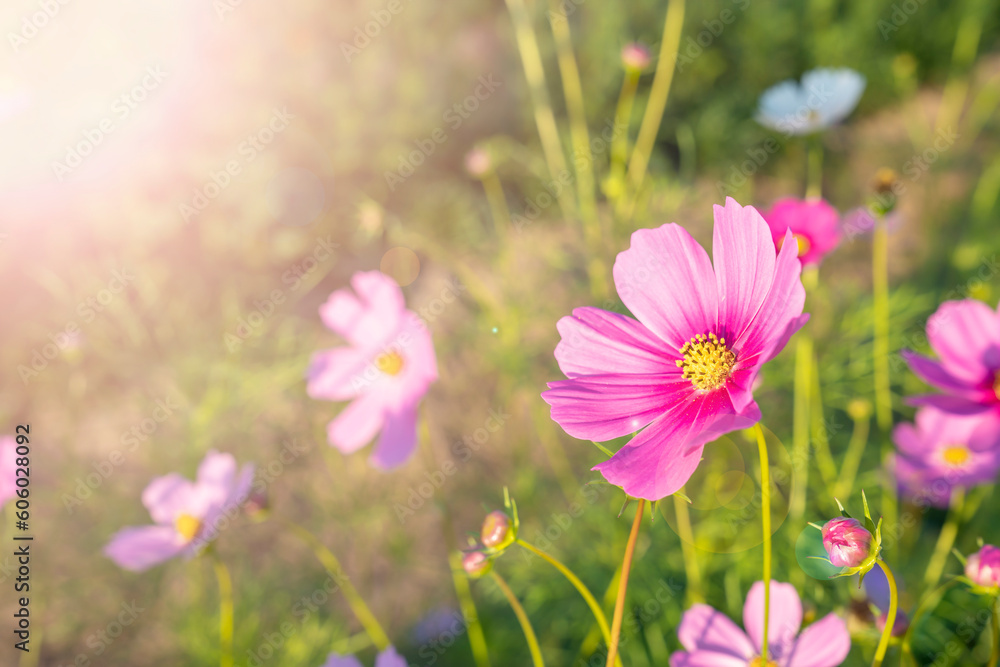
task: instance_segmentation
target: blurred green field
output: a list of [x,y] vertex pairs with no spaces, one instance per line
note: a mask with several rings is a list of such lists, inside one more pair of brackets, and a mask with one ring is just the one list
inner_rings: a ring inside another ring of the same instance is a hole
[[[502,501],[505,485],[519,506],[523,535],[567,562],[600,598],[619,566],[632,510],[617,518],[625,497],[589,469],[605,458],[593,445],[570,438],[551,420],[539,393],[561,375],[553,357],[557,319],[582,304],[622,308],[612,290],[595,296],[588,285],[589,252],[579,226],[550,205],[524,226],[496,230],[480,183],[465,172],[462,160],[476,144],[492,151],[511,214],[523,215],[548,180],[510,18],[503,2],[438,4],[404,0],[402,11],[361,49],[353,40],[383,1],[330,5],[304,0],[281,4],[243,3],[222,19],[203,7],[190,39],[203,43],[203,79],[182,91],[193,96],[132,145],[127,166],[56,182],[51,173],[0,191],[0,289],[5,307],[0,335],[0,431],[29,422],[35,435],[35,652],[22,657],[3,647],[4,665],[209,665],[218,663],[218,595],[206,560],[174,561],[140,575],[123,572],[100,552],[115,530],[149,521],[138,498],[150,479],[174,470],[191,477],[207,449],[231,452],[266,475],[274,515],[307,525],[331,548],[411,665],[473,665],[447,559]],[[902,346],[927,351],[923,325],[942,300],[972,296],[994,306],[1000,296],[1000,121],[1000,11],[988,0],[754,2],[722,0],[687,5],[679,62],[638,209],[629,225],[616,224],[604,197],[598,195],[605,263],[626,247],[631,230],[677,220],[710,246],[712,206],[730,196],[762,208],[805,187],[805,144],[768,131],[753,120],[759,93],[814,66],[850,66],[868,77],[867,91],[849,121],[825,134],[824,196],[843,213],[865,204],[877,168],[892,167],[906,184],[890,239],[893,407],[897,421],[913,417],[902,396],[926,390],[896,354]],[[307,398],[303,374],[312,352],[336,344],[316,310],[354,271],[381,268],[404,282],[408,305],[428,319],[442,375],[421,407],[431,445],[398,470],[386,474],[327,446],[325,428],[340,406]],[[236,665],[318,666],[332,650],[357,651],[369,665],[374,651],[312,553],[276,522],[239,520],[218,539],[218,553],[232,568],[236,599]],[[627,667],[666,666],[683,608],[700,598],[739,620],[746,591],[760,576],[760,541],[697,553],[700,581],[686,573],[671,499],[641,531],[621,654]],[[871,238],[860,234],[826,260],[806,307],[818,354],[830,451],[839,462],[851,435],[850,400],[872,397]],[[565,0],[553,10],[536,1],[531,9],[564,147],[569,133],[547,11],[565,11],[583,83],[588,124],[594,134],[613,120],[622,75],[618,52],[630,40],[659,47],[666,2],[601,3]],[[513,550],[496,564],[526,606],[550,667],[586,664],[597,642],[588,610],[572,588],[543,562]],[[914,633],[919,664],[982,665],[990,635],[960,631],[985,603],[954,589]],[[784,520],[775,534],[775,578],[798,585],[809,619],[849,608],[853,585],[808,577],[796,561],[794,545],[807,526]],[[888,548],[903,584],[903,608],[912,611],[944,512],[902,507],[914,520]],[[510,609],[489,579],[471,583],[494,666],[530,665],[525,639]],[[241,140],[285,105],[295,117],[219,196],[186,222],[179,208],[237,153]],[[768,366],[757,394],[776,454],[790,449],[794,352],[787,350]],[[891,442],[873,426],[856,487],[844,503],[859,511],[862,487],[878,513],[885,484],[880,462]],[[991,513],[1000,508],[990,488],[956,540],[963,554],[1000,537]],[[836,508],[813,470],[804,521],[823,522]],[[879,631],[858,621],[847,665],[867,664]],[[307,169],[319,182],[303,201],[274,178],[289,168]],[[401,183],[386,180],[438,128],[445,135]],[[488,75],[498,83],[474,111],[454,112]],[[693,515],[696,538],[723,530],[706,510]],[[653,77],[641,78],[630,135],[635,136]],[[79,329],[78,347],[46,356],[71,328]],[[0,556],[0,584],[12,586],[11,556]],[[713,447],[739,453],[744,435],[736,433]],[[770,137],[780,146],[759,165],[753,158]],[[599,185],[607,173],[607,155],[594,160]],[[0,615],[9,620],[14,601],[5,591]],[[737,530],[742,537],[760,528],[755,517]],[[750,159],[750,178],[733,179]]]

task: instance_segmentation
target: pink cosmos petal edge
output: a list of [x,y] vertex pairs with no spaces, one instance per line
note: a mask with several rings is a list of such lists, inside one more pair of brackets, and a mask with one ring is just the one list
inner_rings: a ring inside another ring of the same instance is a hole
[[103,552],[122,568],[133,571],[143,571],[176,556],[193,556],[216,537],[224,524],[221,520],[226,513],[240,507],[250,495],[254,474],[254,465],[248,464],[239,470],[234,456],[210,450],[200,465],[194,482],[174,473],[154,479],[143,492],[142,501],[154,521],[153,525],[125,528],[115,534]]
[[351,401],[328,425],[328,442],[345,454],[355,453],[379,436],[370,460],[377,468],[390,469],[404,463],[415,450],[417,439],[417,408],[428,388],[438,377],[436,357],[431,337],[423,321],[406,307],[402,291],[392,278],[378,271],[356,273],[351,280],[352,289],[336,290],[320,309],[321,319],[330,329],[344,338],[350,345],[315,353],[307,373],[307,392],[311,398],[335,401]]
[[[708,605],[698,603],[685,612],[678,630],[678,637],[684,649],[670,656],[670,667],[744,667],[762,653],[764,602],[764,582],[756,582],[748,593],[743,610],[744,631],[726,616]],[[850,650],[851,642],[846,623],[833,613],[808,626],[800,633],[803,615],[800,599],[794,587],[789,584],[772,581],[770,585],[771,602],[768,629],[769,658],[780,667],[835,667],[842,664]]]
[[823,199],[807,199],[785,198],[776,202],[763,216],[771,231],[774,243],[779,250],[787,230],[792,231],[799,243],[799,259],[805,265],[819,264],[823,258],[839,245],[841,238],[840,216],[836,209]]
[[[761,366],[778,354],[790,338],[809,318],[802,314],[805,298],[795,240],[790,230],[777,256],[769,227],[757,211],[727,198],[725,206],[714,206],[714,269],[705,250],[677,223],[634,232],[629,249],[619,254],[612,273],[619,296],[635,318],[594,308],[579,308],[556,324],[561,338],[554,354],[567,380],[550,382],[542,397],[551,407],[551,416],[568,434],[581,439],[604,441],[638,432],[636,436],[607,461],[594,467],[612,484],[622,487],[628,495],[655,501],[678,491],[696,470],[705,444],[728,432],[752,426],[762,416],[751,391]],[[685,344],[710,344],[709,335],[733,357],[699,387],[677,363],[697,360],[694,351],[685,356]]]

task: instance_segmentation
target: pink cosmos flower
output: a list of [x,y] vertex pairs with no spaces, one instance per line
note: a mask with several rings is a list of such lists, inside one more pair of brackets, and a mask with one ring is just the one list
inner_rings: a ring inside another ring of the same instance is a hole
[[833,667],[841,665],[850,650],[851,642],[846,623],[833,613],[810,625],[799,635],[803,612],[798,594],[791,584],[772,581],[770,585],[770,614],[768,632],[768,659],[761,659],[763,636],[764,598],[764,582],[756,582],[751,588],[744,605],[743,616],[746,633],[722,613],[705,604],[696,604],[684,613],[678,632],[678,637],[685,650],[676,652],[670,657],[670,667]]
[[872,534],[856,519],[844,517],[840,517],[829,520],[822,528],[823,545],[829,556],[831,564],[837,567],[844,567],[851,568],[859,566],[869,557],[873,538]]
[[0,508],[9,500],[16,497],[16,482],[15,478],[16,458],[16,442],[14,438],[9,436],[0,437]]
[[404,463],[414,451],[417,440],[417,406],[429,387],[438,377],[436,358],[431,337],[420,317],[406,308],[402,292],[394,279],[378,271],[356,273],[351,280],[354,293],[347,289],[335,291],[319,311],[325,325],[348,341],[349,346],[322,351],[314,355],[308,373],[308,394],[313,398],[337,401],[352,401],[328,426],[328,441],[345,454],[356,452],[382,431],[371,458],[372,463],[386,470]]
[[798,253],[800,261],[805,265],[818,265],[823,258],[839,244],[841,238],[840,217],[835,208],[822,199],[802,200],[791,198],[778,200],[763,216],[770,228],[776,248],[780,250],[787,230],[791,230],[798,243]]
[[965,575],[976,585],[991,588],[1000,586],[1000,548],[986,544],[979,551],[969,556],[966,562]]
[[761,418],[751,390],[762,364],[774,357],[809,317],[802,314],[805,295],[800,279],[801,266],[791,230],[776,258],[769,227],[757,211],[727,198],[725,207],[714,207],[714,270],[705,250],[677,223],[634,232],[630,248],[618,255],[613,273],[618,295],[637,319],[594,308],[578,308],[557,323],[561,338],[554,354],[567,380],[552,382],[542,398],[551,405],[551,416],[570,436],[604,442],[644,429],[607,461],[593,468],[633,497],[657,500],[679,491],[697,468],[705,444],[728,432],[753,425]]
[[991,414],[979,415],[956,415],[928,406],[918,410],[914,424],[900,423],[892,433],[896,444],[895,471],[902,493],[911,498],[921,498],[936,506],[947,506],[953,487],[967,487],[992,482],[1000,471],[1000,420]]
[[178,474],[174,473],[154,479],[143,492],[142,501],[154,521],[154,525],[125,528],[112,537],[104,552],[121,567],[133,571],[142,571],[176,556],[191,557],[217,536],[221,517],[239,507],[249,496],[255,469],[249,464],[238,470],[235,458],[229,454],[210,451],[199,466],[196,481],[192,482]]
[[[391,646],[376,656],[375,667],[408,667],[406,660]],[[362,667],[361,663],[355,656],[343,656],[335,654],[331,654],[323,667]]]
[[912,398],[910,402],[917,405],[932,405],[949,412],[967,415],[991,410],[1000,417],[1000,314],[977,300],[967,299],[944,302],[929,319],[927,325],[927,336],[931,347],[941,360],[935,361],[905,349],[902,354],[913,372],[926,382],[944,391],[945,395],[928,395]]

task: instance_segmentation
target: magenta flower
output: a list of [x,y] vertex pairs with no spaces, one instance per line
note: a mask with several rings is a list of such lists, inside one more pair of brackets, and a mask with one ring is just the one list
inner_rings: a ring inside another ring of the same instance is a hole
[[254,467],[249,464],[238,470],[235,458],[229,454],[210,451],[199,466],[196,481],[192,482],[178,474],[174,473],[154,479],[143,492],[142,501],[154,521],[154,525],[125,528],[113,536],[103,552],[123,568],[134,571],[142,571],[176,556],[192,557],[217,536],[223,519],[236,512],[249,495],[254,475]]
[[966,561],[965,574],[975,585],[987,588],[992,588],[1000,586],[1000,548],[986,544],[979,551],[969,556]]
[[0,437],[0,508],[9,500],[16,497],[16,480],[15,476],[16,460],[16,442],[14,438],[9,436]]
[[772,581],[770,585],[770,614],[768,632],[768,657],[762,658],[764,603],[764,582],[756,582],[751,588],[744,605],[743,616],[746,633],[722,613],[705,604],[696,604],[684,613],[678,632],[678,637],[685,650],[676,652],[670,657],[670,667],[810,667],[834,667],[842,664],[850,649],[851,641],[845,622],[833,613],[810,625],[799,635],[803,612],[798,594],[791,584]]
[[902,354],[914,373],[926,382],[942,390],[946,394],[928,395],[912,398],[910,402],[917,405],[932,405],[946,411],[961,414],[972,414],[991,410],[1000,416],[1000,314],[979,301],[968,299],[944,302],[929,319],[927,325],[927,336],[931,347],[941,360],[935,361],[905,349]]
[[791,231],[776,258],[769,227],[756,210],[727,198],[725,207],[714,207],[714,270],[703,248],[677,223],[634,232],[630,248],[618,255],[613,272],[618,295],[637,319],[593,308],[578,308],[558,322],[561,340],[554,353],[562,371],[569,379],[550,383],[542,398],[551,405],[551,416],[569,434],[580,439],[606,441],[642,430],[610,459],[593,468],[632,497],[656,500],[679,491],[697,468],[705,444],[728,432],[754,425],[761,417],[751,389],[762,365],[776,355],[809,316],[802,314],[805,294],[800,279],[801,266]]
[[[375,661],[375,667],[408,667],[406,660],[398,654],[394,647],[389,646],[385,651],[378,654]],[[323,667],[362,667],[361,663],[355,656],[343,656],[336,654],[331,654]]]
[[892,434],[897,447],[895,462],[895,472],[903,494],[911,498],[921,498],[938,507],[947,506],[953,487],[967,487],[992,482],[1000,471],[1000,420],[991,414],[977,415],[956,415],[928,406],[917,411],[916,424],[903,423],[896,426]]
[[649,50],[645,45],[635,42],[626,44],[622,49],[621,54],[622,63],[626,70],[631,70],[636,72],[640,72],[646,69],[651,64],[651,54]]
[[791,198],[785,198],[775,203],[763,216],[770,229],[776,248],[780,250],[787,230],[791,230],[798,243],[798,256],[803,265],[818,265],[827,254],[837,247],[841,238],[840,217],[835,208],[822,199],[802,200]]
[[346,455],[357,451],[382,432],[371,458],[373,464],[386,470],[404,463],[414,451],[417,440],[417,408],[429,385],[437,379],[437,362],[430,334],[419,316],[406,308],[402,291],[393,279],[378,271],[356,273],[350,281],[355,293],[347,289],[335,291],[319,311],[325,325],[348,341],[349,345],[315,353],[308,371],[308,394],[313,398],[337,401],[352,400],[328,426],[328,441]]
[[856,519],[844,517],[840,517],[829,520],[822,528],[822,534],[823,544],[829,556],[831,564],[837,567],[843,567],[852,568],[857,567],[866,561],[870,555],[873,537],[871,533]]

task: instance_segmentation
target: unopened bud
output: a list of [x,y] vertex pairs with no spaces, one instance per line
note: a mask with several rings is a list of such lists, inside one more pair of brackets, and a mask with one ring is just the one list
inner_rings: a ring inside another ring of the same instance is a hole
[[651,64],[651,55],[649,50],[645,45],[635,42],[624,45],[621,54],[621,59],[625,69],[634,72],[640,72],[646,69]]
[[472,551],[465,554],[462,559],[462,566],[468,576],[472,578],[479,578],[487,574],[492,568],[492,561],[481,551]]
[[482,526],[481,533],[482,544],[489,548],[500,551],[504,549],[514,542],[516,537],[513,529],[511,520],[505,512],[499,510],[495,510],[487,515]]
[[975,585],[987,588],[994,588],[1000,586],[1000,548],[992,545],[984,545],[979,551],[969,556],[966,563],[965,574]]
[[492,171],[492,160],[490,154],[484,149],[477,147],[469,151],[466,155],[464,160],[465,168],[470,175],[476,178],[482,178]]
[[873,536],[858,520],[852,518],[840,517],[829,521],[822,527],[822,536],[823,544],[829,556],[831,564],[837,567],[857,567],[866,561],[870,555]]

